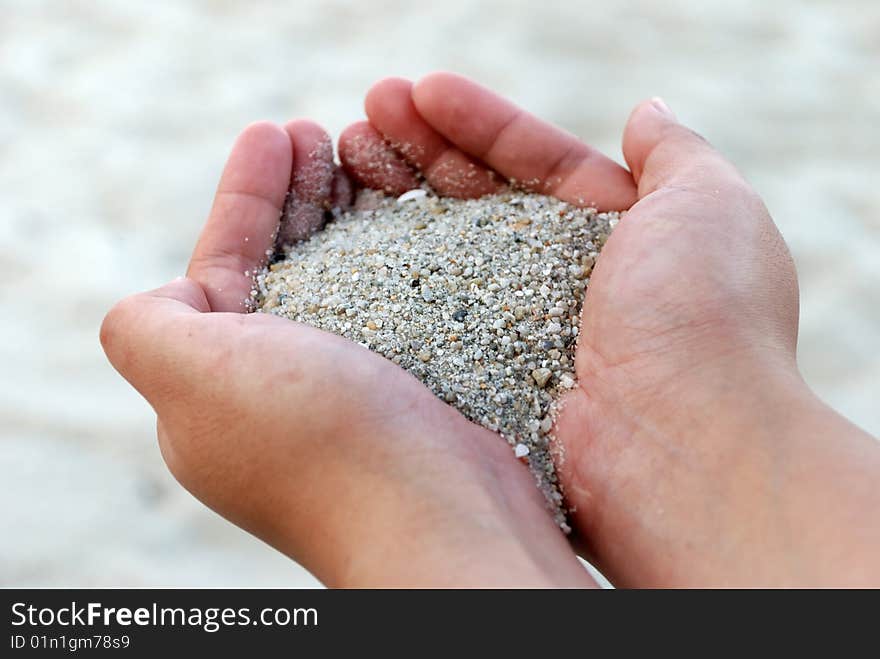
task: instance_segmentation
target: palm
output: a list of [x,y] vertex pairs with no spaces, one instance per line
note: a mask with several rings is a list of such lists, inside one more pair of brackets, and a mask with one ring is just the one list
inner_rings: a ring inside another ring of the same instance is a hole
[[[323,129],[308,121],[293,121],[284,132],[268,124],[252,125],[239,139],[226,166],[209,219],[192,256],[187,278],[171,284],[172,294],[141,294],[119,304],[103,326],[104,345],[118,369],[154,404],[159,418],[160,444],[169,467],[186,487],[218,512],[286,552],[308,562],[322,578],[321,563],[340,563],[329,551],[310,557],[290,542],[292,523],[302,528],[336,528],[341,536],[361,539],[383,554],[375,529],[395,527],[424,528],[424,542],[441,546],[451,538],[512,537],[535,544],[534,531],[543,528],[541,558],[549,571],[582,577],[552,521],[527,470],[491,432],[467,421],[404,370],[353,342],[276,316],[244,313],[252,285],[252,273],[262,265],[278,227],[278,219],[289,185],[302,217],[315,217],[329,200],[314,193],[333,188],[308,176],[331,176],[330,163],[315,163],[316,145],[327,139]],[[160,336],[166,367],[156,371],[109,338],[119,333],[136,345],[139,334],[148,342]],[[502,508],[519,511],[512,521],[487,510],[486,491],[503,500]],[[150,317],[155,315],[163,321],[137,323],[122,332],[114,331],[115,317]],[[377,579],[386,565],[363,570]],[[365,496],[373,503],[362,509],[358,503]],[[150,307],[163,308],[162,314],[150,314]],[[474,571],[482,559],[473,556]],[[492,576],[475,574],[479,582]],[[382,542],[397,542],[392,534]]]
[[[186,277],[157,290],[129,297],[111,310],[102,327],[102,342],[113,364],[155,406],[163,455],[175,476],[208,506],[303,562],[328,583],[394,583],[547,584],[583,584],[586,577],[548,514],[527,470],[492,433],[465,420],[404,371],[354,343],[274,316],[244,313],[254,273],[270,250],[289,186],[300,218],[319,218],[332,182],[312,178],[332,172],[329,162],[315,163],[326,135],[316,124],[301,121],[288,124],[286,133],[269,124],[252,125],[239,138],[224,172],[209,219],[194,252]],[[435,565],[438,553],[462,561],[449,583],[443,573],[427,572],[410,556],[424,554],[426,565]],[[409,170],[390,168],[379,187],[411,186]],[[339,543],[322,542],[314,531]]]

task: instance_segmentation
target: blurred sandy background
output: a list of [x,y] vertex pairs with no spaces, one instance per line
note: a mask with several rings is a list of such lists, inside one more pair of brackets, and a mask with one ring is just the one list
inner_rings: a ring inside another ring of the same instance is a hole
[[630,108],[642,97],[661,94],[684,120],[725,150],[763,194],[796,257],[802,285],[801,363],[806,378],[832,405],[875,434],[880,433],[880,203],[877,163],[880,146],[880,2],[782,1],[477,2],[448,0],[439,3],[311,1],[100,2],[0,0],[0,439],[0,585],[315,585],[304,571],[202,507],[170,479],[155,447],[152,411],[105,362],[96,337],[102,315],[116,299],[182,274],[231,142],[239,129],[253,120],[309,116],[321,120],[334,134],[362,115],[361,98],[372,81],[386,74],[416,76],[441,67],[469,74],[620,158],[619,135]]

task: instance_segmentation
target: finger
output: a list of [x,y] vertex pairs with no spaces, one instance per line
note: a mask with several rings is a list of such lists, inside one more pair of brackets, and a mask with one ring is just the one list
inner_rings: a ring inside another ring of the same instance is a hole
[[505,99],[461,76],[448,73],[437,73],[426,76],[413,86],[412,96],[415,107],[426,122],[464,152],[484,163],[508,179],[530,190],[552,195],[572,203],[595,206],[602,210],[618,210],[628,208],[636,199],[635,186],[629,173],[624,168],[570,134],[533,116]]
[[283,247],[304,240],[323,226],[333,191],[334,169],[332,141],[324,129],[313,121],[302,119],[287,122],[285,129],[290,138],[292,150],[292,173],[290,188],[281,217],[276,246]]
[[703,138],[677,121],[674,115],[660,98],[653,98],[638,105],[630,116],[624,132],[623,151],[638,186],[639,202],[632,207],[627,217],[627,223],[667,221],[673,217],[680,222],[697,222],[706,229],[715,225],[724,233],[729,221],[742,222],[745,217],[760,220],[753,225],[763,240],[773,240],[787,256],[787,252],[762,200],[735,168]]
[[365,110],[370,122],[407,162],[419,171],[438,194],[463,198],[475,198],[498,191],[504,187],[504,182],[489,168],[463,152],[447,140],[421,117],[412,100],[412,82],[399,78],[387,78],[376,83],[368,92],[365,102]]
[[654,98],[638,104],[628,120],[623,139],[623,153],[638,186],[639,199],[663,188],[687,189],[697,193],[717,195],[721,189],[734,185],[744,185],[744,181],[733,166],[729,163],[701,137],[678,122],[672,112],[660,98]]
[[274,243],[281,211],[291,178],[291,141],[284,130],[268,122],[259,122],[247,127],[237,139],[224,169],[210,214],[192,256],[187,274],[204,288],[211,311],[245,311],[253,282],[252,273],[264,263]]
[[399,194],[417,187],[419,182],[415,174],[399,154],[392,149],[375,128],[365,121],[350,125],[339,137],[339,154],[343,167],[354,180],[363,187],[379,190],[392,194]]
[[179,278],[158,289],[131,296],[116,304],[105,317],[100,330],[100,340],[107,357],[116,370],[146,398],[152,402],[156,399],[156,394],[178,379],[177,375],[186,369],[184,362],[191,351],[189,344],[195,339],[186,320],[211,310],[204,289],[193,279]]

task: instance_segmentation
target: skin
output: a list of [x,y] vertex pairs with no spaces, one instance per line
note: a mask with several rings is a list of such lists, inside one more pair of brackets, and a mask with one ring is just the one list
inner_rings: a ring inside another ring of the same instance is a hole
[[336,586],[592,586],[571,547],[590,557],[617,586],[783,586],[880,585],[880,444],[817,400],[804,383],[795,364],[799,298],[793,262],[762,201],[738,173],[701,138],[681,125],[659,98],[640,103],[627,122],[623,142],[628,171],[568,134],[460,76],[439,72],[414,83],[400,79],[380,80],[366,96],[367,121],[351,125],[337,145],[346,176],[355,183],[398,193],[416,186],[419,171],[439,193],[470,198],[501,189],[510,182],[578,204],[629,209],[603,250],[587,294],[577,355],[578,387],[570,394],[555,430],[566,454],[559,471],[573,515],[571,544],[552,523],[526,469],[499,438],[464,419],[399,368],[351,342],[274,316],[242,313],[253,273],[275,240],[282,203],[292,183],[305,218],[330,201],[318,197],[349,190],[336,171],[333,185],[308,180],[310,171],[329,176],[313,159],[330,157],[313,146],[328,139],[319,125],[299,119],[280,128],[264,122],[248,127],[235,143],[186,277],[124,300],[109,311],[100,336],[111,362],[157,411],[160,449],[174,476],[208,506],[304,564],[325,583]]

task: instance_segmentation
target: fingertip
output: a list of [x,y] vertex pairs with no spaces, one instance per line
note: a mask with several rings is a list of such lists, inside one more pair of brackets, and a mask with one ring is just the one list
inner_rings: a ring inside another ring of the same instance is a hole
[[658,97],[654,97],[644,100],[637,104],[630,114],[627,121],[626,128],[628,129],[636,127],[645,128],[655,128],[667,125],[676,121],[675,117],[662,100]]
[[[413,84],[410,80],[399,77],[387,77],[381,79],[372,85],[365,96],[364,107],[367,117],[372,120],[377,114],[385,114],[395,109],[398,104],[397,100],[402,96],[410,97]],[[388,101],[393,98],[393,102]]]
[[[461,133],[461,131],[450,131],[451,125],[473,118],[471,104],[495,95],[492,92],[465,76],[447,71],[440,71],[425,75],[413,84],[410,93],[414,107],[425,119],[430,124],[448,139],[451,133]],[[465,151],[470,151],[468,146],[464,145]]]
[[672,121],[676,121],[676,116],[666,103],[665,100],[658,96],[650,98],[650,102],[654,109]]
[[347,172],[359,181],[358,171],[362,166],[362,152],[365,147],[365,143],[372,143],[378,135],[376,130],[366,120],[353,123],[346,127],[340,134],[337,147],[341,164]]
[[295,243],[308,237],[323,226],[325,219],[325,211],[330,203],[332,191],[334,166],[332,141],[326,130],[319,124],[311,119],[297,118],[286,123],[284,128],[289,138],[292,151],[292,164],[290,178],[290,190],[284,207],[276,241],[278,246]]
[[333,166],[333,144],[329,134],[321,125],[311,119],[303,118],[296,118],[285,123],[284,130],[288,136],[292,152],[292,161],[291,184],[296,184],[298,179],[308,178],[314,193],[318,194],[322,192],[320,183],[326,183],[329,178],[327,170]]
[[288,136],[284,129],[276,123],[266,120],[260,120],[247,125],[238,136],[232,150],[224,176],[229,175],[236,178],[235,181],[225,181],[231,189],[237,188],[237,174],[239,174],[250,182],[256,180],[252,175],[254,166],[260,166],[260,174],[269,174],[261,177],[266,183],[264,187],[267,196],[278,197],[276,180],[289,170],[292,157],[292,150]]
[[246,190],[250,194],[267,199],[280,206],[286,193],[285,182],[289,175],[292,157],[290,141],[284,129],[272,122],[263,120],[251,123],[244,128],[235,140],[224,170],[218,189],[221,192]]
[[675,116],[660,97],[652,97],[641,102],[633,109],[627,121],[624,132],[622,149],[624,157],[632,173],[634,180],[638,183],[641,178],[646,160],[652,150],[662,139],[671,126],[678,125]]
[[414,82],[410,90],[412,102],[417,111],[430,123],[432,114],[439,101],[444,99],[451,100],[457,98],[454,94],[450,96],[450,84],[456,76],[447,72],[440,71],[427,74]]
[[310,118],[296,118],[284,123],[284,130],[288,137],[292,148],[306,151],[306,155],[317,147],[322,150],[317,156],[325,158],[329,155],[332,159],[332,142],[328,133],[320,124]]
[[638,187],[639,199],[663,187],[675,187],[693,190],[710,190],[715,195],[720,190],[739,190],[749,187],[734,166],[728,161],[703,137],[691,129],[679,123],[667,105],[656,97],[642,102],[632,112],[625,128],[623,142],[623,153]]
[[350,152],[354,144],[367,130],[370,125],[369,121],[363,120],[351,124],[342,130],[338,139],[338,149],[340,153],[340,159],[344,161],[342,154]]
[[277,124],[268,120],[259,120],[250,123],[240,132],[238,139],[240,141],[245,140],[249,141],[254,140],[261,142],[270,143],[274,141],[281,147],[286,137],[284,130]]
[[411,92],[413,97],[431,95],[448,90],[451,85],[466,84],[475,84],[472,80],[463,75],[447,71],[434,71],[423,76],[413,83]]
[[369,121],[359,121],[349,125],[340,133],[337,144],[337,148],[341,164],[344,169],[358,181],[359,177],[355,176],[355,171],[359,165],[359,153],[362,148],[361,142],[370,139],[370,133],[376,131],[370,127]]
[[339,155],[343,166],[348,174],[363,187],[384,191],[391,194],[399,194],[418,186],[418,179],[414,173],[400,156],[385,141],[381,134],[366,120],[349,125],[342,133],[339,140]]

